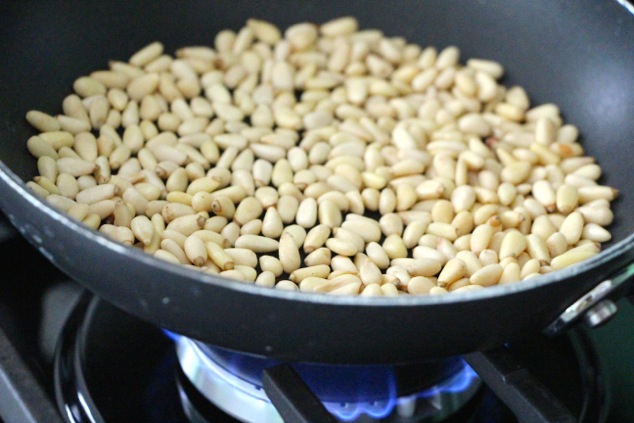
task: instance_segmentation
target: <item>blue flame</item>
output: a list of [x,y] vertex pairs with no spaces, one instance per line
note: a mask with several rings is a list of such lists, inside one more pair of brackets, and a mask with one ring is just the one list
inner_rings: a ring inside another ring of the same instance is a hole
[[354,421],[364,413],[375,419],[381,419],[389,415],[396,405],[397,399],[396,382],[392,373],[388,380],[388,398],[385,400],[366,402],[361,401],[350,403],[323,402],[327,410],[341,420],[346,421]]
[[416,395],[421,398],[428,398],[437,395],[447,393],[453,394],[463,392],[472,385],[472,381],[478,377],[475,371],[465,362],[463,362],[463,368],[453,377],[447,382],[435,386]]
[[[463,360],[455,358],[456,371],[451,377],[424,391],[405,397],[398,397],[396,374],[390,366],[367,367],[322,365],[309,363],[297,363],[293,366],[307,384],[322,402],[327,410],[341,421],[350,422],[356,420],[365,414],[374,419],[381,419],[389,416],[400,401],[416,398],[428,399],[445,394],[457,394],[470,388],[478,377],[474,370]],[[201,344],[199,346],[212,361],[235,377],[250,384],[258,390],[263,389],[261,379],[262,372],[265,368],[281,363],[276,360],[237,353]],[[165,335],[175,342],[182,341],[182,336],[162,328]],[[259,399],[250,393],[244,392],[248,396]],[[229,385],[234,386],[232,382],[226,381]]]
[[389,415],[396,405],[396,401],[395,397],[385,401],[377,401],[370,403],[354,403],[342,404],[324,403],[324,405],[328,411],[339,419],[345,421],[353,421],[360,417],[363,413],[375,419],[381,419]]
[[[389,398],[381,401],[346,403],[323,402],[325,406],[331,414],[343,421],[353,421],[360,417],[364,413],[373,418],[380,419],[390,415],[400,399],[397,396],[395,379],[391,378],[389,386]],[[462,392],[472,386],[473,380],[478,377],[474,370],[463,361],[463,367],[450,379],[431,388],[416,394],[417,398],[430,398],[438,395],[447,394],[454,394]]]
[[173,341],[177,343],[180,338],[182,336],[175,333],[165,329],[161,329],[165,335]]

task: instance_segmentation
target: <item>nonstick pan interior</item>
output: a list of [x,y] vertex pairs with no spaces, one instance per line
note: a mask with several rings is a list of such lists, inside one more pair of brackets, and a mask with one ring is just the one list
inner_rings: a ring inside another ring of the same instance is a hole
[[432,45],[440,49],[448,45],[460,46],[463,60],[472,57],[490,58],[501,62],[506,68],[505,84],[524,86],[534,104],[552,102],[560,106],[565,121],[579,126],[586,152],[596,157],[604,171],[604,182],[617,188],[624,194],[615,205],[617,218],[612,230],[615,240],[620,240],[634,232],[634,222],[619,217],[634,207],[633,196],[627,194],[630,183],[631,144],[634,137],[632,114],[634,110],[633,55],[631,48],[632,15],[616,1],[598,3],[589,1],[571,2],[435,2],[405,1],[397,3],[369,1],[331,2],[305,1],[239,2],[167,2],[150,6],[131,2],[97,2],[74,7],[71,2],[42,3],[38,2],[3,3],[1,41],[3,94],[0,99],[4,123],[1,129],[0,159],[26,181],[35,175],[35,161],[23,147],[33,131],[24,120],[25,112],[33,108],[54,113],[61,112],[61,100],[70,92],[74,79],[97,69],[105,69],[109,60],[127,60],[132,53],[152,41],[161,40],[169,53],[184,45],[212,45],[214,36],[220,29],[241,27],[247,18],[255,16],[275,22],[282,28],[303,20],[321,22],[337,16],[352,15],[358,18],[362,28],[379,28],[388,35],[404,37],[423,46]]
[[[363,28],[381,28],[387,35],[402,36],[416,43],[442,48],[452,44],[461,47],[463,60],[470,57],[492,58],[505,65],[505,84],[525,86],[534,104],[552,102],[560,105],[565,121],[579,126],[587,153],[596,157],[604,170],[604,182],[619,189],[622,194],[614,207],[617,218],[611,229],[616,244],[634,233],[634,222],[629,218],[632,210],[631,142],[634,137],[634,51],[630,48],[634,33],[633,16],[617,2],[430,2],[410,1],[392,2],[238,1],[159,3],[150,6],[129,2],[108,2],[83,4],[23,2],[0,5],[3,94],[0,99],[3,115],[0,130],[0,159],[25,182],[35,175],[35,161],[26,151],[25,142],[33,133],[24,120],[25,112],[33,108],[57,114],[76,77],[97,69],[105,69],[109,59],[126,60],[134,51],[154,40],[161,40],[171,52],[184,45],[212,44],[214,35],[222,28],[239,28],[249,16],[271,20],[283,28],[301,20],[320,22],[342,15],[356,15]],[[612,269],[590,269],[580,281],[578,272],[566,272],[562,279],[532,290],[492,288],[486,296],[473,296],[477,300],[421,299],[366,304],[339,299],[310,299],[269,291],[261,296],[251,289],[231,282],[227,288],[196,281],[191,272],[181,272],[147,257],[115,249],[100,236],[84,237],[84,232],[74,231],[66,236],[59,236],[45,251],[57,254],[80,251],[82,243],[95,247],[81,256],[87,263],[111,260],[124,268],[114,268],[107,274],[64,255],[60,266],[101,295],[121,307],[155,323],[222,346],[290,359],[336,362],[408,361],[487,347],[531,330],[537,330]],[[621,258],[604,264],[628,261],[631,244],[618,249]],[[34,225],[41,216],[34,212],[24,216]],[[244,310],[232,320],[224,316]]]

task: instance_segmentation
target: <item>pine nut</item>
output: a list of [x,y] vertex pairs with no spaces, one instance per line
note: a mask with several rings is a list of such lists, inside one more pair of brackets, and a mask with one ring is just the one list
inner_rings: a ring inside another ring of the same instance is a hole
[[533,184],[532,192],[536,200],[540,202],[544,206],[548,212],[552,212],[556,210],[556,196],[554,191],[551,185],[546,181],[538,181]]
[[452,193],[451,196],[451,203],[455,212],[466,211],[470,210],[476,200],[476,196],[475,192],[472,187],[467,185],[457,187]]
[[250,234],[253,235],[258,235],[261,233],[262,225],[262,220],[258,219],[254,219],[249,221],[240,227],[240,235]]
[[46,197],[46,201],[53,206],[63,211],[68,212],[76,203],[72,200],[68,198],[61,196],[57,194],[51,194]]
[[425,258],[405,259],[401,259],[397,258],[392,261],[392,264],[398,265],[400,260],[409,260],[404,266],[408,273],[413,276],[425,276],[430,277],[436,275],[441,270],[442,266],[442,262],[435,259]]
[[570,250],[552,259],[550,266],[555,270],[558,270],[580,262],[596,255],[596,252],[586,251],[576,251]]
[[456,257],[464,262],[466,270],[466,275],[469,277],[473,275],[477,271],[483,267],[483,265],[477,256],[472,252],[468,250],[459,251],[456,255]]
[[447,239],[452,242],[456,240],[458,236],[456,228],[449,223],[437,222],[431,222],[427,227],[427,233],[441,237]]
[[308,277],[315,277],[326,278],[330,272],[330,267],[327,265],[318,265],[295,269],[290,275],[290,280],[297,283]]
[[29,137],[27,144],[27,149],[34,157],[39,158],[46,156],[55,159],[59,158],[57,152],[53,146],[49,143],[45,141],[40,137],[36,136]]
[[402,238],[397,234],[393,234],[386,237],[382,245],[383,248],[390,259],[400,258],[407,257],[407,249],[404,243]]
[[304,262],[307,266],[312,266],[322,264],[330,265],[332,255],[330,250],[326,248],[319,248],[305,257]]
[[377,284],[371,284],[364,287],[362,287],[362,290],[360,295],[366,297],[372,297],[383,296],[382,289],[381,291],[381,286]]
[[589,223],[584,226],[581,238],[584,239],[588,239],[592,241],[601,243],[609,241],[611,239],[611,235],[609,231],[598,225],[594,223]]
[[163,45],[159,42],[153,42],[133,54],[129,60],[130,64],[138,67],[142,67],[162,54],[163,50]]
[[262,253],[271,252],[279,249],[279,242],[275,240],[261,236],[247,234],[241,236],[236,240],[235,245],[236,248],[244,248],[249,249],[257,253]]
[[[58,118],[32,109],[25,118],[40,134],[28,139],[27,150],[38,159],[38,176],[26,185],[71,216],[125,244],[135,245],[163,260],[263,286],[336,295],[386,296],[458,293],[539,276],[598,253],[598,244],[612,238],[605,228],[615,217],[609,206],[619,191],[597,183],[603,172],[592,157],[584,156],[577,127],[563,122],[557,105],[545,104],[530,108],[529,96],[520,86],[506,88],[497,82],[505,71],[498,62],[474,58],[460,65],[460,51],[453,45],[440,51],[409,44],[402,38],[386,38],[379,30],[359,30],[355,18],[345,16],[320,25],[301,22],[282,31],[271,23],[251,18],[238,31],[220,31],[211,47],[183,47],[170,56],[157,41],[132,54],[129,63],[112,61],[109,70],[99,70],[76,79]],[[278,280],[285,273],[292,280]]]
[[332,37],[343,36],[351,34],[357,32],[358,26],[356,19],[351,17],[343,17],[334,19],[323,24],[319,28],[320,32],[327,37]]
[[437,283],[439,287],[446,287],[466,275],[466,268],[464,262],[456,258],[454,258],[449,260],[439,274]]
[[486,249],[491,241],[493,236],[494,230],[492,226],[488,224],[483,224],[476,227],[473,232],[471,238],[471,250],[476,254],[480,254],[480,252]]
[[[198,230],[191,234],[200,238],[205,242],[212,242],[217,244],[224,248],[230,247],[230,242],[226,239],[220,234],[216,232],[206,229]],[[239,264],[245,264],[244,262]]]
[[95,164],[81,159],[71,158],[61,158],[57,160],[57,166],[60,173],[67,173],[75,177],[92,174],[95,169]]
[[[377,221],[358,215],[350,214],[346,217],[346,221],[342,223],[341,227],[353,232],[362,237],[365,242],[378,242],[381,237],[381,228]],[[355,216],[359,216],[356,219]]]
[[469,282],[476,285],[484,286],[488,286],[493,285],[498,283],[502,274],[504,270],[501,265],[497,264],[489,264],[476,271],[469,279]]
[[161,249],[156,250],[153,255],[157,258],[169,262],[173,264],[181,264],[181,263],[177,257],[168,251]]
[[181,233],[184,235],[188,236],[196,231],[201,229],[204,225],[205,220],[202,216],[198,215],[187,215],[178,217],[173,220],[167,225],[166,229],[173,230]]
[[338,238],[330,238],[325,242],[326,247],[333,251],[335,253],[341,255],[350,257],[355,255],[359,251],[356,247],[353,242],[344,239]]
[[517,257],[526,249],[527,243],[526,237],[523,234],[516,230],[510,230],[506,234],[502,240],[500,247],[499,258],[502,259],[509,257]]
[[[191,263],[196,266],[202,266],[207,259],[207,255],[208,255],[206,246],[202,239],[195,235],[190,235],[186,240],[184,244],[184,251]],[[212,257],[212,258],[217,265],[218,263]]]
[[90,77],[79,77],[73,84],[73,88],[78,95],[82,97],[86,98],[98,95],[104,95],[106,92],[106,87],[100,82]]
[[449,223],[453,220],[454,216],[454,212],[452,204],[448,200],[441,199],[436,201],[432,208],[431,213],[432,222],[445,223]]
[[416,259],[431,259],[435,260],[439,262],[443,265],[447,262],[448,258],[440,251],[435,248],[423,245],[419,245],[413,249],[413,257]]
[[43,112],[35,110],[32,110],[26,113],[26,119],[29,123],[32,126],[41,132],[59,131],[61,128],[60,122],[53,117]]
[[539,260],[540,264],[546,264],[550,263],[551,257],[550,253],[547,246],[546,242],[543,238],[538,235],[534,234],[526,235],[527,246],[527,250],[531,257]]
[[403,240],[407,248],[410,249],[416,246],[418,242],[421,237],[426,231],[428,224],[428,222],[421,220],[417,220],[419,221],[414,221],[408,224],[403,232]]
[[584,220],[582,215],[577,212],[573,212],[566,217],[561,226],[559,230],[565,237],[569,245],[573,245],[577,243],[581,237],[583,231],[584,225]]
[[373,261],[366,257],[362,264],[359,267],[359,276],[364,285],[375,284],[382,284],[382,276],[381,271],[377,265]]
[[[235,268],[235,263],[230,255],[225,252],[221,246],[213,242],[205,242],[204,245],[206,249],[208,255],[211,260],[222,270],[231,270]],[[199,244],[197,240],[195,244]],[[196,263],[193,264],[197,265]]]
[[408,284],[407,287],[408,292],[413,295],[424,295],[429,294],[432,288],[436,287],[436,284],[429,278],[418,276],[411,279]]
[[270,288],[275,286],[275,276],[272,272],[268,271],[263,271],[263,272],[259,274],[256,278],[255,283],[255,285],[257,285],[265,287]]
[[305,240],[306,236],[306,232],[304,228],[299,225],[290,225],[285,227],[282,234],[289,233],[291,234],[294,240],[297,247],[300,248],[303,244]]
[[498,63],[494,61],[481,59],[476,59],[475,58],[467,60],[467,66],[477,71],[480,71],[485,73],[493,78],[498,79],[502,77],[504,70],[502,66]]
[[262,214],[263,210],[261,203],[257,199],[253,197],[247,197],[242,200],[236,209],[233,218],[236,223],[243,225],[248,222],[259,217]]
[[396,286],[390,283],[387,283],[380,286],[381,292],[382,290],[382,295],[385,296],[395,297],[399,295]]
[[118,187],[112,184],[105,184],[101,185],[98,185],[94,187],[85,189],[77,193],[76,197],[76,201],[79,203],[91,204],[96,202],[113,198],[118,192]]
[[353,282],[351,281],[344,284],[338,284],[339,286],[335,288],[336,285],[330,283],[324,286],[316,288],[315,292],[326,292],[330,295],[358,295],[362,287],[361,282]]
[[617,196],[619,192],[615,189],[607,186],[589,186],[585,187],[581,187],[578,189],[579,199],[579,203],[584,204],[599,199],[604,199],[610,201],[614,200]]

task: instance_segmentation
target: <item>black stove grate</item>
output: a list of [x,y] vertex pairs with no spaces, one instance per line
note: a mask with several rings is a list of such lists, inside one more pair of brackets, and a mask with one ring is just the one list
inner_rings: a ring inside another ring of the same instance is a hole
[[[200,396],[179,368],[173,349],[172,341],[156,328],[124,313],[104,302],[92,299],[81,325],[90,330],[80,331],[87,337],[81,342],[73,341],[77,345],[82,345],[82,355],[74,355],[83,361],[83,378],[93,402],[106,422],[128,421],[132,417],[137,421],[163,421],[186,422],[191,418],[191,410],[195,410],[201,417],[221,413]],[[555,361],[576,356],[572,343],[566,336],[556,340],[541,339],[528,341],[514,350],[518,354],[511,355],[503,349],[494,353],[473,355],[466,358],[482,375],[483,379],[496,389],[494,379],[507,380],[503,390],[513,390],[524,406],[533,407],[530,413],[511,401],[509,405],[517,415],[516,421],[536,421],[532,418],[537,415],[544,421],[593,421],[581,415],[592,410],[601,410],[600,389],[589,392],[582,390],[584,377],[577,371],[575,378],[570,376],[580,364],[559,362],[555,366],[561,369],[572,368],[564,371],[565,387],[549,386],[557,394],[553,397],[546,388],[541,390],[543,402],[535,401],[530,391],[526,393],[525,385],[536,386],[542,384],[525,378],[530,371],[518,363],[527,357],[548,355]],[[491,389],[486,389],[486,393],[477,395],[478,402],[468,416],[460,416],[462,422],[493,421],[513,421],[509,408],[505,406],[491,393]],[[292,383],[287,385],[285,379],[273,376],[273,380],[281,387],[287,386],[287,392],[297,392],[297,387]],[[193,405],[189,414],[182,411],[180,398],[184,393]],[[302,408],[301,401],[285,398],[289,407]],[[162,410],[156,410],[157,391],[163,399],[169,397],[170,401],[162,400]],[[108,368],[115,369],[117,364],[123,369],[135,367],[136,371],[132,373],[124,370],[106,372]],[[323,421],[310,413],[306,413],[306,419],[297,421]],[[586,353],[583,364],[587,368],[593,365]],[[149,415],[148,404],[155,404],[153,417]],[[134,402],[139,414],[128,413]],[[122,392],[113,395],[112,386],[119,386]],[[496,420],[488,420],[496,413],[501,417]],[[518,388],[518,380],[528,381]],[[136,350],[139,354],[129,354],[130,349]],[[560,397],[562,391],[568,392],[568,396]],[[595,379],[594,388],[601,386]],[[493,408],[484,400],[494,403]],[[145,381],[138,385],[135,380]],[[477,420],[484,413],[483,420]],[[492,368],[484,370],[487,365]]]

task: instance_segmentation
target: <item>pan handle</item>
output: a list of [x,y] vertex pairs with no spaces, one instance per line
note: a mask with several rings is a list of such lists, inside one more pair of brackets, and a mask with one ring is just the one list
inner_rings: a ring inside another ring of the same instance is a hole
[[617,306],[613,301],[625,292],[625,295],[629,297],[631,301],[634,301],[634,288],[626,285],[634,275],[634,263],[630,263],[609,279],[605,280],[597,285],[591,290],[572,304],[542,331],[549,336],[554,336],[563,332],[582,319],[588,327],[593,328],[598,327],[608,322],[617,313]]

